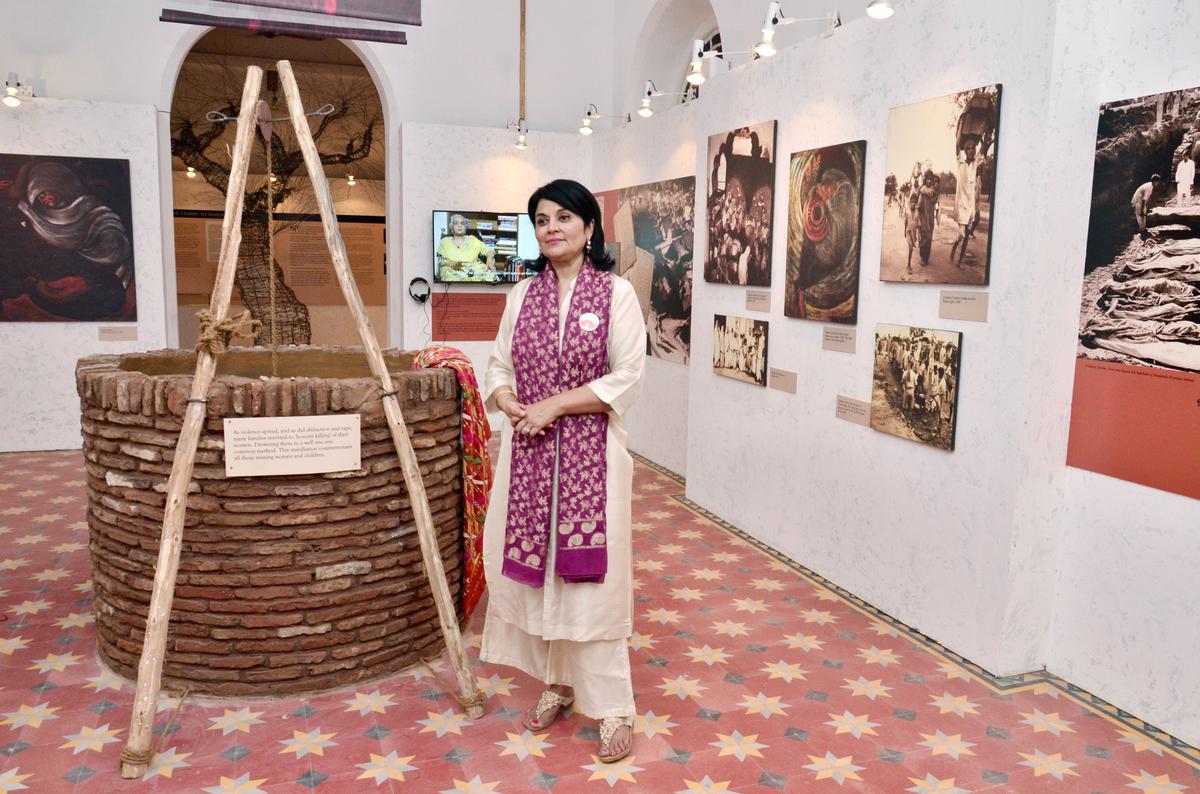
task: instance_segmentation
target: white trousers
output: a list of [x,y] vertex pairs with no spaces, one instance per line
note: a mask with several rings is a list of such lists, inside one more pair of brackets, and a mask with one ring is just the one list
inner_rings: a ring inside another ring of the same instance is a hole
[[479,657],[486,662],[506,665],[517,668],[548,685],[555,684],[571,686],[574,691],[574,711],[594,719],[625,716],[632,717],[635,713],[627,641],[623,639],[586,641],[550,640],[526,632],[488,612]]

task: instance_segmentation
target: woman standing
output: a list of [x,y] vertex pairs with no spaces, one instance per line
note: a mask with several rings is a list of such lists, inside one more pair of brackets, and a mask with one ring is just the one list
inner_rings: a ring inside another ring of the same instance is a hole
[[484,563],[490,594],[480,655],[484,661],[517,667],[550,686],[523,717],[528,730],[544,730],[572,703],[577,712],[600,721],[599,759],[609,763],[625,757],[631,750],[634,707],[627,642],[632,630],[631,517],[632,463],[620,417],[636,398],[644,366],[646,341],[644,319],[631,283],[609,273],[614,263],[605,252],[599,207],[592,193],[576,181],[556,180],[536,190],[527,203],[542,254],[532,267],[540,275],[517,284],[510,293],[486,377],[487,404],[506,414],[498,467],[484,531]]

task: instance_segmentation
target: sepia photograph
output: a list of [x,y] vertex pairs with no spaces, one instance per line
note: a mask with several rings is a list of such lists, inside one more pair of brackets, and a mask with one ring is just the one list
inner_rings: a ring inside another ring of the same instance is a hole
[[986,285],[989,279],[991,230],[993,222],[994,191],[999,130],[1001,86],[997,83],[890,110],[889,116],[884,188],[884,204],[880,280],[892,282]]
[[856,323],[860,263],[863,184],[866,141],[848,143],[793,153],[790,164],[787,254],[784,300],[785,317],[851,324]]
[[633,284],[644,313],[647,329],[647,353],[653,357],[684,364],[690,361],[690,339],[694,226],[695,177],[689,176],[610,191],[609,200],[614,192],[616,207],[612,221],[612,239],[615,245],[616,272]]
[[129,165],[128,160],[80,157],[37,156],[0,153],[0,322],[133,321],[137,318]]
[[1083,276],[1067,456],[1068,465],[1200,499],[1200,479],[1195,476],[1200,446],[1195,398],[1200,388],[1200,201],[1196,195],[1196,161],[1200,156],[1200,86],[1104,103],[1099,110],[1088,234]]
[[708,144],[708,189],[706,202],[708,222],[708,248],[704,269],[705,281],[712,283],[765,287],[771,284],[771,237],[774,200],[774,176],[776,121],[746,126],[727,133],[710,136]]
[[718,375],[762,386],[766,386],[768,343],[768,321],[716,314],[714,318],[714,338],[713,369]]
[[1196,158],[1200,156],[1200,87],[1104,104],[1100,115],[1080,318],[1078,357],[1141,366],[1200,372],[1200,203],[1195,198]]
[[870,424],[873,429],[945,450],[954,450],[959,384],[961,333],[879,323],[876,328]]

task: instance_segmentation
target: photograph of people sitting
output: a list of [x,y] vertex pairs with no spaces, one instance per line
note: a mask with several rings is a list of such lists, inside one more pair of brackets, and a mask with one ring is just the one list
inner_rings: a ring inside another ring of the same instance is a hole
[[462,214],[454,214],[449,217],[449,233],[441,239],[437,249],[437,261],[440,281],[495,281],[499,279],[495,271],[495,250],[477,237],[467,233],[467,220]]

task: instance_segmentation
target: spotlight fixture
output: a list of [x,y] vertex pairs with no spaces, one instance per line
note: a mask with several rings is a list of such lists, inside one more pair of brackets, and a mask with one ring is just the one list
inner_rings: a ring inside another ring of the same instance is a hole
[[786,16],[782,10],[778,0],[772,0],[769,5],[760,40],[752,49],[758,57],[765,58],[775,55],[777,51],[773,42],[777,26],[791,24],[799,22],[810,22],[821,21],[826,23],[826,29],[823,34],[824,38],[830,36],[836,28],[841,27],[840,15],[835,11],[831,11],[823,17],[799,18]]
[[515,121],[510,120],[507,125],[507,129],[517,131],[516,139],[514,144],[514,148],[524,151],[527,147],[528,126],[524,116]]
[[890,18],[896,12],[892,0],[871,0],[866,9],[866,13],[874,19],[883,20]]
[[687,83],[693,86],[699,86],[703,84],[706,79],[703,73],[703,60],[706,54],[704,48],[704,42],[700,38],[693,41],[689,71],[686,77]]
[[592,127],[592,123],[594,119],[603,118],[599,115],[597,107],[593,104],[588,104],[585,109],[585,113],[582,119],[579,131],[581,135],[591,135],[594,131]]
[[[269,181],[272,183],[276,183],[278,180],[278,176],[272,173],[269,176]],[[352,181],[352,177],[348,177],[351,179]]]
[[637,111],[638,115],[644,118],[649,118],[654,115],[654,111],[652,107],[652,99],[656,97],[671,96],[689,96],[681,92],[673,93],[666,93],[659,91],[653,81],[648,79],[645,83],[642,95],[641,105]]
[[354,187],[356,184],[356,177],[351,173],[347,173],[346,180],[349,187]]
[[8,74],[8,78],[5,82],[4,95],[0,100],[6,107],[13,108],[19,107],[23,100],[29,99],[33,97],[33,92],[31,87],[20,83],[16,72]]
[[194,179],[197,175],[196,169],[191,166],[187,166],[186,171],[186,178]]

